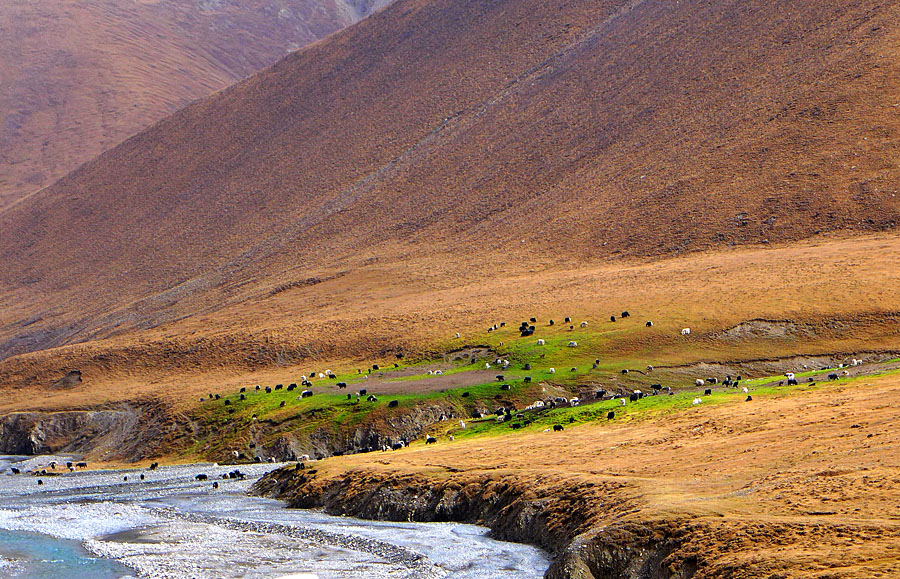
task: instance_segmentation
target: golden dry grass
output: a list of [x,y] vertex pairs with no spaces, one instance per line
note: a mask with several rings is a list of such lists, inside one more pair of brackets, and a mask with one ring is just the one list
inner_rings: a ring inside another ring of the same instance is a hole
[[[692,255],[668,260],[573,268],[548,265],[523,272],[511,265],[474,276],[478,264],[462,262],[440,273],[415,260],[394,266],[377,264],[327,282],[301,287],[148,330],[134,331],[116,337],[10,358],[1,364],[3,389],[18,393],[4,398],[1,408],[7,410],[34,407],[81,406],[153,395],[187,407],[208,391],[225,392],[247,384],[283,382],[313,369],[353,370],[376,361],[393,361],[395,352],[437,352],[487,340],[486,326],[504,320],[514,325],[529,316],[590,319],[590,330],[609,331],[608,315],[629,309],[634,317],[596,347],[597,357],[661,366],[696,362],[784,357],[789,355],[898,349],[900,295],[893,290],[900,280],[894,257],[900,252],[900,238],[891,234]],[[812,335],[726,339],[718,331],[755,318],[789,319],[810,324]],[[85,383],[69,391],[47,389],[69,369],[83,370]],[[689,340],[681,337],[679,330],[687,325],[694,330]],[[646,319],[655,321],[654,328],[643,328]],[[458,330],[464,335],[460,341],[452,338]]]
[[[677,520],[691,530],[675,557],[698,556],[700,565],[697,577],[770,577],[846,578],[895,577],[900,571],[896,538],[900,528],[900,456],[897,452],[900,427],[897,420],[900,375],[893,373],[772,397],[701,407],[634,422],[577,426],[563,431],[444,442],[428,448],[421,444],[402,451],[331,458],[315,466],[319,473],[315,485],[326,485],[332,477],[347,479],[372,488],[385,481],[410,475],[462,485],[488,477],[515,486],[518,479],[529,484],[533,496],[543,496],[543,486],[567,485],[576,489],[593,482],[597,489],[619,488],[605,497],[602,493],[577,507],[590,513],[590,527],[598,529],[614,523]],[[554,501],[545,502],[548,517],[558,516]]]

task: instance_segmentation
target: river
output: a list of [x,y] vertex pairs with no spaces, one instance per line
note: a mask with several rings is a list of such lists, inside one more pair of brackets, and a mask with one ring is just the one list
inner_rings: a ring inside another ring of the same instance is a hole
[[[0,457],[0,576],[29,578],[62,577],[102,579],[127,577],[182,578],[277,578],[306,573],[315,578],[507,579],[541,577],[550,564],[546,554],[535,547],[489,539],[485,528],[457,523],[404,523],[369,521],[326,515],[317,511],[286,509],[281,502],[245,495],[254,480],[277,465],[259,464],[230,467],[205,464],[164,467],[154,470],[132,470],[67,472],[63,456],[54,472],[47,466],[52,457]],[[23,471],[46,468],[53,476],[11,475],[13,465]],[[220,478],[237,467],[248,475],[246,480]],[[209,480],[194,480],[202,472]]]

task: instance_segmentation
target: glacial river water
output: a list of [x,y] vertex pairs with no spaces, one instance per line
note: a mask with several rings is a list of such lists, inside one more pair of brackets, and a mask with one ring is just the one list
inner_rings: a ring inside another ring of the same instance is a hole
[[[453,523],[390,523],[329,516],[316,511],[287,509],[279,501],[245,496],[251,483],[276,465],[240,465],[240,470],[248,475],[246,481],[219,478],[236,467],[205,465],[162,467],[154,471],[105,471],[68,473],[60,456],[59,476],[12,475],[10,469],[46,468],[50,458],[0,457],[0,577],[97,579],[131,577],[179,578],[274,578],[307,573],[318,578],[405,578],[504,579],[541,577],[550,564],[546,554],[535,547],[489,539],[485,528]],[[198,473],[208,474],[209,481],[195,481]]]

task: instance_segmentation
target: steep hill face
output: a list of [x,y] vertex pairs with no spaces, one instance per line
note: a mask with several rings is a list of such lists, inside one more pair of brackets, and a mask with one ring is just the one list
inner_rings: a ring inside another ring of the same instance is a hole
[[386,3],[351,0],[167,0],[122,2],[117,0],[57,1],[30,1],[0,3],[0,209],[48,184],[132,134],[179,109],[190,102],[225,87],[275,62],[290,50],[294,50],[354,22]]
[[754,1],[688,2],[553,0],[401,0],[369,19],[296,53],[250,79],[180,111],[0,215],[0,288],[3,304],[0,353],[5,355],[165,322],[266,296],[285,284],[358,273],[373,263],[431,262],[428,277],[467,275],[475,282],[499,263],[536,267],[551,261],[580,265],[618,256],[658,256],[743,243],[788,242],[825,232],[892,229],[900,218],[896,148],[900,131],[899,2]]

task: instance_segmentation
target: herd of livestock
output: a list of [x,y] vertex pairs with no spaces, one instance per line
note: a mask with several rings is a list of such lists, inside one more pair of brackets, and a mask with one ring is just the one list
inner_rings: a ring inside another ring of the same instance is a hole
[[[529,425],[539,416],[555,408],[574,407],[593,402],[619,400],[621,406],[652,396],[675,394],[672,387],[653,382],[647,390],[618,388],[612,391],[602,387],[588,388],[580,387],[578,396],[548,395],[534,401],[520,409],[507,400],[489,411],[480,403],[481,408],[471,411],[471,419],[490,419],[499,423],[509,423],[510,429],[519,429]],[[300,390],[297,401],[313,396],[313,380],[331,382],[338,391],[348,389],[348,384],[339,380],[337,375],[331,369],[302,375],[298,382],[268,386],[255,385],[253,392],[269,394],[283,389],[289,392]],[[720,385],[727,390],[747,393],[746,401],[753,401],[748,388],[741,385],[742,375],[727,375],[723,378],[715,377],[696,378],[694,385],[703,392],[693,399],[692,405],[703,403],[703,397],[712,395],[713,387]],[[378,402],[378,397],[363,387],[352,393],[347,393],[347,400],[359,404],[362,399],[373,405]],[[538,330],[536,317],[532,317],[527,321],[523,321],[517,330],[522,338],[533,337]],[[409,439],[402,437],[396,440],[388,439],[378,448],[367,448],[362,451],[402,449],[409,444]],[[511,367],[511,361],[503,356],[484,363],[485,369],[497,368],[505,371]],[[382,371],[380,364],[372,364],[365,370],[357,369],[363,383],[372,373]],[[797,385],[799,381],[794,373],[788,371],[778,385]],[[505,381],[505,374],[496,374],[502,392],[511,390],[511,385]],[[828,374],[828,380],[835,380],[850,373],[840,364],[841,375],[834,371]],[[621,373],[639,372],[647,377],[655,369],[649,365],[645,371],[622,369]],[[237,395],[238,400],[245,401],[250,393],[247,387],[241,387]],[[236,411],[232,400],[225,397],[223,404],[229,414]],[[85,462],[66,464],[70,471],[88,467]],[[506,326],[505,321],[488,327],[487,332],[494,332]],[[223,399],[219,394],[210,393],[207,398],[201,398],[201,402]],[[425,444],[435,444],[438,438],[430,434],[425,434]],[[439,424],[453,418],[452,412],[440,415]],[[606,415],[607,421],[616,418],[616,409],[609,409]],[[388,400],[387,408],[399,408],[399,400]],[[563,320],[571,331],[576,327],[569,316]],[[515,370],[532,371],[532,364],[525,363]],[[853,358],[846,366],[859,366],[863,360]],[[244,478],[238,469],[227,475],[233,478]],[[546,339],[538,338],[535,343],[539,348],[547,345]],[[443,370],[429,370],[428,375],[443,376]],[[563,431],[563,424],[552,424],[552,431]],[[691,328],[682,328],[681,336],[690,336]],[[624,310],[617,318],[626,319],[632,315]],[[233,458],[238,460],[247,458],[235,450]],[[524,385],[532,382],[532,377],[527,375],[522,378]],[[577,341],[569,340],[568,348],[578,348]],[[459,420],[459,429],[466,429],[465,420]],[[310,460],[309,455],[296,457],[298,461]],[[597,370],[601,360],[595,359],[592,368]],[[585,329],[589,322],[583,321],[577,325]],[[557,323],[551,318],[547,323],[548,328]],[[545,372],[555,374],[557,369],[550,367]],[[645,327],[653,327],[653,321],[644,322]],[[617,316],[609,317],[611,323],[616,323]],[[198,475],[197,480],[206,480],[206,475]],[[463,392],[461,396],[468,399],[470,392]],[[54,471],[57,465],[54,461],[49,467]],[[12,474],[19,474],[18,469],[12,468]],[[149,469],[154,469],[159,465],[155,462]],[[812,383],[815,379],[808,377],[807,383]],[[285,407],[286,401],[282,400],[279,405]],[[455,338],[460,339],[462,334],[457,333]],[[48,474],[46,470],[35,474]],[[258,420],[255,413],[251,420]],[[503,399],[499,394],[494,399]],[[395,362],[393,368],[400,368]],[[447,437],[452,441],[453,435]],[[263,460],[257,456],[256,461]]]

